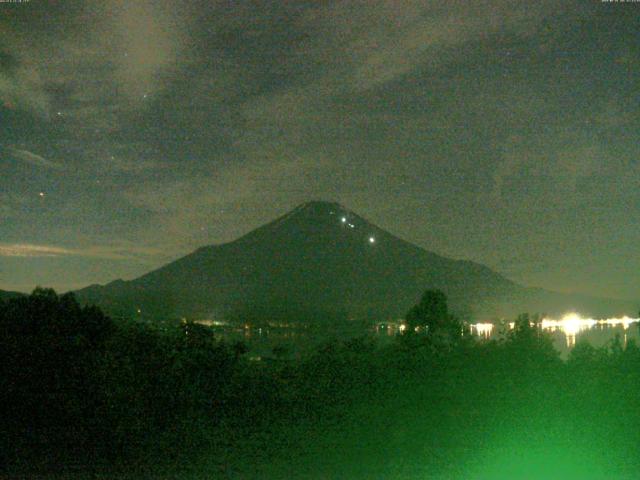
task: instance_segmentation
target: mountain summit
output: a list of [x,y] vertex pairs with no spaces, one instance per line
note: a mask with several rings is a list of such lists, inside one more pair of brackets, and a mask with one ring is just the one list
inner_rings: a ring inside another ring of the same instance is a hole
[[427,288],[440,288],[448,295],[453,310],[463,317],[481,319],[511,316],[523,311],[562,312],[569,308],[582,307],[582,312],[594,314],[621,307],[585,297],[569,296],[521,286],[480,264],[440,256],[398,238],[337,203],[313,201],[301,205],[277,219],[229,243],[203,247],[184,257],[131,281],[118,280],[105,286],[93,286],[76,292],[82,301],[97,304],[112,313],[123,315],[141,314],[151,317],[237,318],[246,321],[292,321],[325,322],[349,319],[376,320],[401,318]]

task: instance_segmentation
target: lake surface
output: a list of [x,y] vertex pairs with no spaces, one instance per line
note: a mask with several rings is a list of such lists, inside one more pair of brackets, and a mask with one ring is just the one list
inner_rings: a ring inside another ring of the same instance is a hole
[[[396,322],[380,323],[374,327],[339,330],[329,329],[325,331],[311,330],[303,328],[241,328],[228,326],[222,327],[203,321],[202,323],[213,326],[217,337],[229,341],[243,341],[249,348],[248,357],[255,360],[274,356],[274,347],[278,347],[278,355],[288,358],[301,357],[313,351],[323,344],[332,341],[358,337],[364,334],[371,334],[384,342],[400,334],[403,326]],[[558,319],[544,318],[537,327],[551,334],[555,347],[565,359],[576,343],[585,341],[596,347],[602,347],[613,341],[618,336],[625,347],[629,341],[633,340],[640,345],[640,319],[627,317],[604,319],[583,318],[577,314],[573,313]],[[470,325],[471,334],[485,340],[497,339],[514,327],[514,322],[499,325],[488,323],[478,323]]]
[[[640,319],[627,317],[600,319],[584,318],[574,312],[559,319],[545,318],[536,327],[550,333],[556,347],[564,356],[579,342],[585,341],[596,347],[601,347],[610,343],[618,336],[624,347],[631,339],[640,345]],[[489,323],[478,323],[470,325],[472,334],[485,339],[499,338],[504,332],[514,328],[514,322],[500,326]]]

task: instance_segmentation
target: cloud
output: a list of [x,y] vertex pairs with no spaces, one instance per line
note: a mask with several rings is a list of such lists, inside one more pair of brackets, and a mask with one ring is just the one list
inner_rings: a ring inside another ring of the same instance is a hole
[[163,251],[159,249],[150,247],[118,246],[114,247],[94,246],[83,248],[68,248],[50,245],[40,245],[21,243],[16,244],[0,244],[0,256],[9,257],[26,257],[30,258],[41,257],[61,257],[72,256],[113,260],[136,260],[142,263],[146,263],[150,257],[164,256]]
[[[593,178],[600,178],[602,186],[611,178],[624,178],[624,163],[602,142],[592,137],[588,131],[573,126],[562,128],[558,127],[542,134],[525,136],[513,134],[504,140],[501,147],[502,153],[493,175],[494,186],[493,195],[498,198],[513,193],[508,187],[515,181],[520,187],[529,186],[521,189],[521,193],[531,190],[551,200],[565,204],[572,203],[581,199],[580,185],[583,180]],[[545,188],[535,182],[547,184]]]
[[[12,218],[25,218],[20,216],[28,209],[30,201],[26,195],[15,192],[10,192],[7,187],[4,191],[0,191],[0,220],[5,221]],[[5,226],[8,224],[6,223],[0,225]]]
[[[140,153],[138,153],[138,157],[134,158],[125,158],[120,155],[111,155],[100,167],[113,171],[129,173],[139,173],[148,171],[161,169],[165,167],[161,161],[140,158]],[[138,147],[140,152],[144,152],[144,147]],[[134,144],[131,148],[135,148]]]
[[[182,181],[169,180],[133,186],[122,193],[133,206],[146,209],[156,217],[157,226],[173,241],[173,250],[193,248],[202,244],[208,239],[197,237],[204,225],[209,233],[220,232],[225,242],[247,232],[247,225],[257,226],[268,218],[258,207],[267,208],[272,216],[283,212],[279,200],[295,197],[301,202],[305,199],[305,192],[318,169],[323,167],[323,160],[319,158],[308,158],[288,153],[273,146],[265,147],[261,151],[258,159],[244,165],[220,169],[216,174]],[[237,212],[243,212],[242,222],[238,221]],[[140,237],[148,236],[150,232],[137,232]],[[256,212],[255,218],[245,212]],[[285,202],[287,207],[292,206],[289,202]],[[157,231],[150,234],[157,237]]]
[[0,151],[4,151],[13,158],[35,166],[59,170],[64,168],[62,164],[46,159],[43,157],[27,150],[23,150],[9,147],[0,147]]
[[75,255],[74,251],[63,248],[51,246],[24,244],[0,244],[0,256],[13,257],[53,257],[69,255]]
[[12,52],[21,50],[24,44],[19,35],[0,21],[0,41],[5,41],[12,46],[12,51],[0,50],[0,106],[11,109],[25,109],[36,113],[42,116],[49,110],[49,97],[42,87],[43,83],[41,73],[38,67],[32,63],[27,62]]
[[468,53],[463,45],[485,39],[494,34],[526,36],[532,33],[549,12],[550,7],[557,11],[561,8],[548,0],[526,4],[502,0],[472,2],[460,1],[441,2],[420,0],[411,0],[400,2],[393,0],[365,1],[359,0],[348,0],[318,7],[305,15],[310,31],[320,32],[313,41],[314,50],[325,59],[335,62],[338,70],[346,73],[345,79],[355,90],[366,90],[392,81],[419,67],[426,67],[432,70],[443,64],[455,62]]

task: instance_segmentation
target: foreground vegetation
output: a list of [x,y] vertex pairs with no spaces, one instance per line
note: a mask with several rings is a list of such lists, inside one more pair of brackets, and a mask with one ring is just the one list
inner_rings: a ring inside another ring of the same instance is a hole
[[522,317],[514,330],[499,341],[479,342],[462,335],[437,294],[428,296],[407,315],[412,326],[430,325],[429,334],[400,336],[393,344],[380,345],[368,338],[328,343],[307,358],[293,361],[278,357],[258,363],[247,359],[243,345],[216,341],[208,328],[188,323],[163,330],[133,322],[113,321],[96,308],[80,307],[71,295],[58,296],[51,290],[37,289],[31,296],[0,303],[0,472],[12,478],[42,474],[52,477],[105,476],[123,478],[433,478],[635,478],[640,470],[640,350],[631,342],[624,347],[618,341],[598,350],[580,343],[563,362],[547,337]]

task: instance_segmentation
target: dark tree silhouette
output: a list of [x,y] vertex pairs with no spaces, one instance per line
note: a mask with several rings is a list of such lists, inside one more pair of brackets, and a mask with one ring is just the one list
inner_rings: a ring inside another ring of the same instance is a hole
[[240,357],[248,352],[249,350],[247,346],[244,342],[240,341],[236,341],[231,345],[231,349],[232,349],[235,361],[238,361]]
[[95,411],[100,408],[99,359],[106,346],[105,342],[113,327],[112,321],[96,308],[80,306],[72,294],[58,295],[51,289],[36,288],[30,296],[19,297],[0,305],[0,382],[3,392],[0,409],[3,413],[1,431],[5,432],[14,455],[21,456],[28,449],[50,457],[51,449],[70,451],[91,449],[96,433]]
[[289,349],[287,346],[283,345],[277,345],[272,348],[272,353],[275,358],[279,360],[283,360],[287,357],[289,353]]
[[[537,325],[536,316],[521,315],[503,339],[485,342],[468,335],[457,341],[461,324],[448,312],[446,295],[430,289],[407,315],[409,325],[423,327],[428,334],[398,337],[397,342],[381,343],[367,336],[327,343],[312,353],[288,355],[284,348],[273,348],[273,355],[288,361],[245,362],[246,345],[218,340],[209,327],[193,322],[150,323],[124,319],[112,321],[97,309],[80,306],[71,295],[58,296],[52,290],[38,289],[32,295],[0,302],[0,478],[139,478],[182,478],[182,464],[198,466],[204,476],[254,478],[255,472],[272,470],[309,476],[320,470],[328,478],[338,478],[356,469],[363,474],[352,478],[374,478],[387,468],[391,457],[399,478],[413,478],[418,470],[444,478],[458,478],[460,462],[477,463],[468,452],[487,441],[487,424],[506,429],[485,447],[491,453],[512,441],[529,450],[528,438],[542,439],[550,451],[564,448],[568,440],[584,448],[586,461],[595,452],[616,471],[596,478],[633,478],[640,467],[636,452],[640,439],[640,414],[636,404],[640,393],[640,350],[630,338],[625,344],[619,339],[600,349],[579,343],[564,363],[549,338]],[[224,448],[222,463],[200,467],[193,458],[218,458]],[[528,472],[544,459],[544,449],[525,466]],[[524,433],[512,440],[508,436],[521,429]],[[477,478],[495,478],[491,470]],[[593,478],[579,472],[569,478]],[[437,455],[423,455],[428,448]]]
[[428,335],[433,336],[437,334],[444,334],[454,338],[459,337],[462,331],[460,323],[453,315],[449,313],[448,308],[446,295],[440,290],[432,289],[425,291],[421,298],[419,303],[413,307],[406,315],[406,320],[409,332],[413,332],[418,328],[425,328]]

